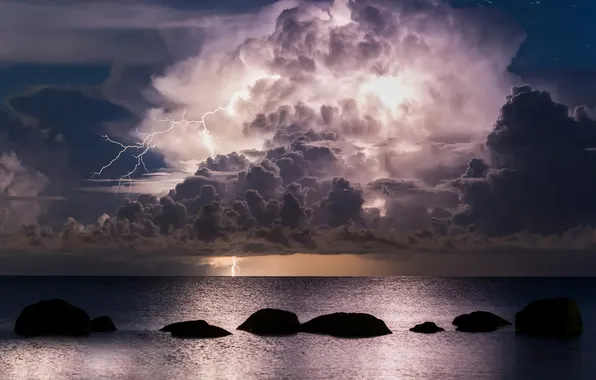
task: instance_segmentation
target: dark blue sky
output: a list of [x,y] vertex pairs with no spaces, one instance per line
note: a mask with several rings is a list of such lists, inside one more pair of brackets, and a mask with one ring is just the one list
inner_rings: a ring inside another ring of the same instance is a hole
[[535,68],[553,68],[586,69],[596,68],[596,27],[593,21],[596,16],[596,2],[587,0],[550,0],[538,1],[516,0],[496,0],[488,1],[452,0],[453,4],[459,6],[482,6],[498,8],[512,17],[526,30],[528,36],[513,64],[515,70],[531,70]]

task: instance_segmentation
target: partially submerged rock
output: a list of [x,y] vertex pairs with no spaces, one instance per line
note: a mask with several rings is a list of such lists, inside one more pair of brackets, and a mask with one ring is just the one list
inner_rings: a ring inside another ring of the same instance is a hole
[[300,323],[295,313],[283,310],[266,308],[259,310],[251,315],[245,322],[240,325],[237,329],[260,335],[286,335],[298,333],[300,327]]
[[575,301],[569,298],[553,298],[549,299],[541,299],[533,301],[515,315],[515,324],[516,332],[527,335],[534,336],[570,337],[582,335],[583,327],[582,316],[578,305]]
[[159,330],[159,331],[170,332],[172,337],[187,338],[216,338],[231,335],[231,333],[224,329],[210,324],[203,320],[195,320],[191,321],[186,321],[170,324]]
[[91,332],[112,332],[117,330],[116,326],[111,319],[107,316],[102,316],[92,319],[90,322],[90,328]]
[[15,334],[27,337],[32,337],[45,335],[66,336],[86,336],[91,332],[90,319],[87,313],[82,309],[72,305],[61,299],[51,299],[42,301],[25,307],[15,322],[14,330]]
[[457,317],[453,320],[452,324],[457,326],[457,331],[468,332],[491,332],[496,330],[501,327],[503,327],[512,324],[508,321],[499,316],[489,312],[483,311],[475,311],[469,314],[464,314]]
[[415,327],[409,329],[409,331],[420,333],[435,333],[443,331],[445,331],[446,330],[438,326],[433,322],[428,322],[428,321],[421,324],[418,324],[414,326]]
[[382,336],[383,335],[392,334],[391,330],[386,326],[385,322],[369,314],[363,313],[347,313],[339,312],[316,317],[301,325],[300,332],[329,335],[339,337],[358,338]]

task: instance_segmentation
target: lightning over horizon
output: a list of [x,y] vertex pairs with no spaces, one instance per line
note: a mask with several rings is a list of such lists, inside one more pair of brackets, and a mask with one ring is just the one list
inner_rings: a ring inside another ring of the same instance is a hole
[[231,276],[234,277],[236,276],[236,270],[240,270],[240,267],[237,265],[236,258],[237,260],[236,256],[232,256],[231,259],[232,259],[231,270]]

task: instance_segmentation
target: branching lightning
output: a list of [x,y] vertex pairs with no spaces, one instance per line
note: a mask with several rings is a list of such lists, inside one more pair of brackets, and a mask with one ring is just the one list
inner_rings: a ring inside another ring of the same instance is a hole
[[265,73],[257,72],[250,80],[247,86],[247,90],[236,91],[231,97],[225,107],[219,107],[213,110],[206,112],[197,120],[186,120],[187,109],[185,107],[180,120],[176,121],[172,120],[167,116],[163,119],[158,119],[153,116],[153,121],[168,123],[168,127],[166,129],[150,133],[140,132],[137,126],[136,130],[137,134],[142,137],[141,141],[130,145],[126,145],[119,141],[114,140],[105,134],[100,136],[106,141],[120,147],[119,151],[113,159],[98,171],[92,174],[91,178],[99,176],[108,168],[121,158],[123,154],[129,151],[135,152],[132,156],[137,160],[132,169],[119,178],[115,193],[117,193],[125,180],[129,181],[128,194],[131,192],[133,180],[132,176],[141,168],[149,173],[144,161],[144,156],[148,153],[150,149],[155,148],[154,141],[157,136],[168,133],[181,124],[190,125],[199,125],[203,127],[199,132],[199,137],[211,156],[215,156],[215,144],[214,140],[217,139],[207,127],[206,118],[215,114],[221,111],[225,111],[232,115],[235,111],[236,102],[248,96],[250,88],[255,85],[258,81],[266,78],[275,79],[280,79],[280,75],[270,75]]
[[115,193],[119,191],[123,181],[128,180],[130,184],[128,191],[129,195],[132,188],[132,176],[142,167],[147,173],[148,171],[144,161],[144,157],[151,148],[155,148],[154,141],[155,137],[169,132],[179,125],[182,124],[190,125],[197,124],[202,126],[202,130],[199,131],[199,135],[202,141],[204,146],[208,149],[211,156],[215,155],[215,149],[214,138],[206,123],[206,117],[228,109],[225,107],[218,107],[217,109],[204,113],[199,120],[186,120],[186,115],[187,109],[185,108],[182,114],[181,120],[177,121],[171,120],[168,116],[164,119],[158,119],[154,117],[154,121],[168,123],[168,128],[152,133],[144,133],[139,131],[138,126],[136,130],[139,135],[143,137],[143,140],[135,144],[127,145],[115,140],[104,134],[102,137],[107,142],[117,145],[121,148],[117,154],[109,163],[105,165],[97,172],[93,173],[91,178],[102,175],[103,172],[112,165],[126,152],[130,150],[136,152],[133,156],[137,161],[131,170],[126,173],[119,178]]

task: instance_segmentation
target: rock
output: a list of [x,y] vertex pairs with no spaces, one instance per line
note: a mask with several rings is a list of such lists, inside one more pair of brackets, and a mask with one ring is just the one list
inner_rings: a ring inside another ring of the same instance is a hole
[[115,325],[111,319],[107,316],[103,316],[92,319],[90,322],[90,328],[91,332],[112,332],[117,330],[116,326]]
[[575,301],[569,298],[554,298],[550,299],[541,299],[533,301],[515,315],[515,324],[516,332],[521,334],[534,336],[570,337],[582,335],[583,327],[582,316],[578,305]]
[[250,316],[245,322],[240,325],[237,329],[260,335],[286,335],[298,333],[300,327],[300,323],[295,313],[283,310],[266,308],[257,311]]
[[210,324],[203,320],[196,320],[192,321],[187,321],[170,324],[159,330],[161,331],[170,332],[172,337],[187,338],[216,338],[231,335],[231,333],[222,328]]
[[83,309],[76,307],[65,301],[60,299],[53,299],[41,301],[35,304],[25,307],[15,322],[14,331],[17,335],[28,337],[32,337],[44,335],[69,336],[85,336],[90,334],[90,319],[87,313]]
[[409,329],[409,331],[420,333],[435,333],[443,331],[445,331],[444,329],[438,326],[433,322],[428,322],[428,321],[421,324],[418,324],[412,328]]
[[308,333],[331,335],[331,336],[342,337],[356,338],[373,337],[385,335],[392,333],[383,321],[369,314],[363,313],[347,313],[339,312],[316,317],[300,326],[300,331]]
[[491,332],[496,330],[501,327],[503,327],[511,324],[512,323],[492,313],[484,311],[475,311],[469,314],[464,314],[457,317],[453,320],[452,324],[457,326],[457,331],[468,332]]

